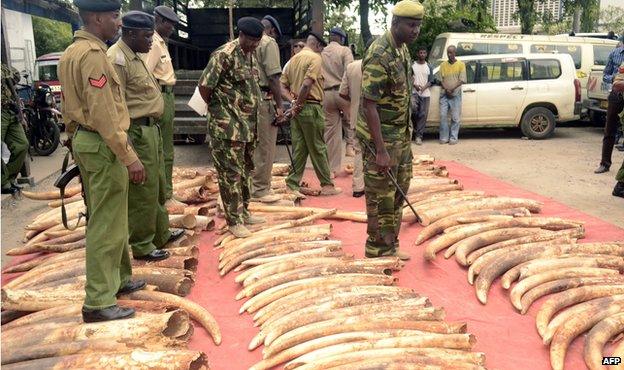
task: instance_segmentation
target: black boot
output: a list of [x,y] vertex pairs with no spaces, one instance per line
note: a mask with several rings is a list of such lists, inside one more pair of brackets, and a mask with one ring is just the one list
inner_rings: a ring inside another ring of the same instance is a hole
[[140,260],[153,261],[157,261],[166,259],[171,255],[168,251],[160,249],[156,249],[154,250],[148,254],[143,256],[134,256],[134,259]]
[[86,323],[98,322],[116,320],[128,318],[134,316],[135,310],[131,308],[122,307],[116,305],[106,308],[93,310],[82,307],[82,313],[83,321]]
[[126,294],[134,292],[142,289],[146,287],[146,282],[143,280],[138,280],[134,281],[130,281],[124,285],[124,286],[119,289],[117,295]]
[[624,182],[622,181],[618,181],[615,186],[611,195],[624,198]]
[[170,236],[167,242],[168,243],[173,242],[177,240],[182,237],[185,233],[186,232],[182,229],[174,229],[170,231]]

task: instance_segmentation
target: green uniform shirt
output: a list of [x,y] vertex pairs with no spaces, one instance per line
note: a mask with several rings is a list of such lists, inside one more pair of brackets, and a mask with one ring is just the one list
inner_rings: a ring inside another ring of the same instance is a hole
[[199,85],[209,88],[212,92],[208,106],[208,127],[210,136],[219,139],[243,142],[251,142],[255,140],[255,134],[257,119],[257,109],[260,96],[260,91],[257,80],[257,72],[254,67],[255,59],[252,54],[245,56],[238,39],[224,44],[214,52],[200,79]]
[[281,73],[279,48],[276,41],[271,37],[265,34],[263,35],[259,44],[254,53],[258,66],[258,79],[260,87],[268,87],[269,85],[268,77]]
[[15,103],[16,99],[14,95],[12,87],[15,83],[16,78],[16,71],[3,63],[1,66],[1,83],[2,97],[1,95],[2,103],[2,109],[12,103]]
[[407,139],[411,138],[410,109],[411,85],[412,81],[409,52],[406,44],[398,48],[395,43],[390,32],[389,30],[383,36],[374,41],[367,51],[362,62],[362,95],[360,101],[360,113],[356,129],[358,137],[367,140],[371,140],[371,135],[362,111],[362,99],[365,98],[376,102],[381,125],[381,133],[384,141],[388,142]]
[[131,119],[146,117],[159,118],[163,113],[164,107],[164,103],[159,85],[152,73],[148,72],[147,68],[143,61],[138,54],[131,50],[129,46],[121,39],[107,50],[107,55],[119,78],[121,87],[124,92],[129,113]]

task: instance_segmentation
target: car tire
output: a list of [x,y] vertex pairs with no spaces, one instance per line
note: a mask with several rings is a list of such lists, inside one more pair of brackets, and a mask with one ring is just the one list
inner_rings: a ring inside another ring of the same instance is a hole
[[554,114],[548,109],[544,107],[534,107],[525,112],[521,120],[520,127],[523,135],[531,139],[539,140],[548,138],[553,135],[556,124]]

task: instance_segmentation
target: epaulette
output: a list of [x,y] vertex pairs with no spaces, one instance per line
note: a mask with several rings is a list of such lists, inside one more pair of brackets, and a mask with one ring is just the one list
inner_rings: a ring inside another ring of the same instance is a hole
[[115,59],[114,63],[117,65],[121,66],[125,66],[126,64],[125,58],[123,53],[121,50],[117,50],[116,54],[115,55]]

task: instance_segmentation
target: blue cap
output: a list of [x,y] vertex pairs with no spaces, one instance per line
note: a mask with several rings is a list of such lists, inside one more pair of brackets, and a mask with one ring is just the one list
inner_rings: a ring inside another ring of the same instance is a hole
[[269,21],[272,25],[278,32],[279,36],[282,36],[283,34],[279,23],[275,18],[270,15],[266,15],[263,19],[265,19]]
[[176,24],[179,23],[179,18],[175,12],[170,8],[166,6],[162,5],[155,8],[154,9],[154,14],[159,16],[171,22]]
[[121,8],[121,2],[118,0],[74,0],[74,4],[78,9],[94,12],[106,12],[118,10]]
[[340,36],[344,38],[347,38],[347,35],[342,29],[338,27],[335,27],[330,30],[330,34],[334,34]]
[[151,15],[141,11],[130,11],[123,15],[122,20],[122,27],[132,29],[141,29],[154,30],[154,17]]

